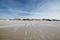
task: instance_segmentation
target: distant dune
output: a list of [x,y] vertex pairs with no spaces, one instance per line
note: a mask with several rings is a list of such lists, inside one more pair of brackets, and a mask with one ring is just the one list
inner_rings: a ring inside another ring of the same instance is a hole
[[11,20],[16,21],[60,21],[60,20],[56,19],[26,19],[14,18],[13,19],[9,18],[0,18],[0,20],[6,20],[13,21]]

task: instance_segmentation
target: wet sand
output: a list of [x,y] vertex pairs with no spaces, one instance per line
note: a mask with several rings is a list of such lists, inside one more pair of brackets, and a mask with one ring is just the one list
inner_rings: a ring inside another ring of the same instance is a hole
[[60,22],[56,21],[0,21],[0,40],[60,40]]

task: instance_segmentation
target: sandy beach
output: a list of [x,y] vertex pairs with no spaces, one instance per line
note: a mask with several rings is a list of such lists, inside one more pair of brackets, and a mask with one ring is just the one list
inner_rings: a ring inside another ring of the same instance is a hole
[[60,22],[56,21],[0,21],[0,40],[60,40]]

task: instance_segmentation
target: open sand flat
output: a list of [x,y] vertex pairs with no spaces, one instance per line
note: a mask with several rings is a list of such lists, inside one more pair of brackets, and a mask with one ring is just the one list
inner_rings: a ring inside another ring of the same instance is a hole
[[56,21],[0,21],[0,40],[60,40],[60,22]]

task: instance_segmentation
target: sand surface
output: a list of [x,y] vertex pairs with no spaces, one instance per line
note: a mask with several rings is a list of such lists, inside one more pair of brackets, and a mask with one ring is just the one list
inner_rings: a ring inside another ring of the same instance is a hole
[[60,22],[54,21],[0,21],[0,40],[60,40]]

